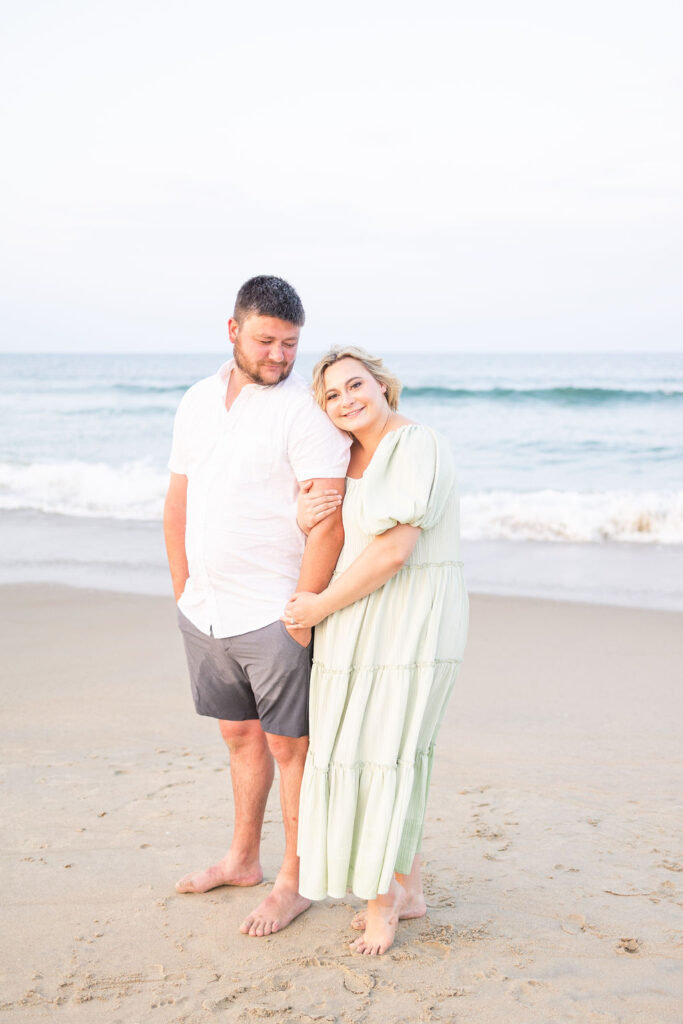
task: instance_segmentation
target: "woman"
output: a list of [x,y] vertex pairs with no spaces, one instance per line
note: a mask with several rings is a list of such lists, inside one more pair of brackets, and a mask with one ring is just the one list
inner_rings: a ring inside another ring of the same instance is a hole
[[[426,912],[420,876],[419,854],[435,737],[463,655],[468,621],[468,602],[459,554],[459,510],[452,463],[447,447],[432,430],[407,419],[397,412],[400,383],[375,359],[356,347],[330,351],[314,368],[313,393],[334,424],[353,435],[343,512],[346,539],[333,579],[322,594],[296,593],[287,604],[284,619],[298,626],[316,626],[310,701],[310,748],[302,786],[299,825],[300,892],[308,898],[344,897],[349,888],[369,904],[353,923],[364,932],[352,947],[364,954],[384,953],[392,943],[399,918],[418,917]],[[310,525],[329,512],[328,498],[301,500],[301,517]]]

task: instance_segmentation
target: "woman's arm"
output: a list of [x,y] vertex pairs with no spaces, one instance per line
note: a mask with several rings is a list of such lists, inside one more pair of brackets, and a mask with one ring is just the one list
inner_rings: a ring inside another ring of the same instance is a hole
[[412,553],[420,533],[420,529],[406,524],[399,524],[376,537],[345,571],[332,581],[328,587],[319,594],[297,592],[290,598],[282,620],[293,626],[292,619],[298,627],[306,628],[316,625],[330,614],[366,596],[382,586],[398,572]]

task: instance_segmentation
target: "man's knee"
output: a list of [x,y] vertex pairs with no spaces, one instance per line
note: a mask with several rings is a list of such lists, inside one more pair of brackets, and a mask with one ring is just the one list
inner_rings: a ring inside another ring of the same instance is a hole
[[294,738],[268,733],[267,732],[266,737],[271,753],[279,765],[286,765],[297,761],[304,762],[308,747],[308,737]]
[[232,751],[239,750],[245,747],[267,747],[265,734],[258,719],[239,721],[219,720],[219,726],[222,738]]

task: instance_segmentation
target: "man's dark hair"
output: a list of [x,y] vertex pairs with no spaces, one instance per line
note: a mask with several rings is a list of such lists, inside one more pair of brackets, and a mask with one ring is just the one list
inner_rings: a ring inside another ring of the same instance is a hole
[[301,327],[305,324],[305,313],[300,298],[292,286],[285,280],[274,276],[260,275],[250,279],[243,284],[237,295],[234,310],[234,318],[240,324],[248,315],[270,316]]

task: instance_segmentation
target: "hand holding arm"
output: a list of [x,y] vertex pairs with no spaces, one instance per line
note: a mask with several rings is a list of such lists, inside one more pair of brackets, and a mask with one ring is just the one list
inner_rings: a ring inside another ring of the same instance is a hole
[[288,622],[291,618],[301,627],[313,627],[330,614],[366,596],[382,586],[400,570],[412,553],[420,533],[420,529],[406,524],[399,524],[376,537],[353,562],[346,571],[337,577],[325,590],[318,594],[298,591],[289,599],[282,621]]
[[[316,594],[327,586],[334,570],[344,541],[344,534],[339,501],[337,508],[325,516],[311,530],[306,543],[296,590],[310,592]],[[330,478],[311,481],[310,494],[313,499],[328,490],[334,490],[341,498],[345,485],[344,478]],[[292,626],[287,617],[282,617],[287,629],[300,644],[307,645],[310,641],[310,631],[308,627]]]
[[341,505],[343,497],[339,490],[330,488],[312,492],[316,481],[312,480],[300,482],[297,506],[297,522],[301,530],[308,536],[313,528],[336,511]]

